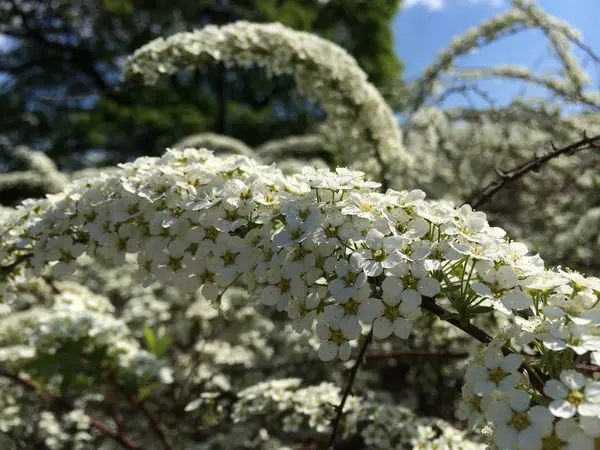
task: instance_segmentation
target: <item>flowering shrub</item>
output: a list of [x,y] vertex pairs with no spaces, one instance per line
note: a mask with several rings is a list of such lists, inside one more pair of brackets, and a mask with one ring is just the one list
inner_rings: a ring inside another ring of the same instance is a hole
[[[328,114],[323,127],[324,133],[341,152],[341,163],[349,165],[359,161],[362,168],[374,176],[381,176],[385,183],[392,182],[393,176],[403,173],[412,158],[403,150],[400,131],[396,124],[394,114],[375,87],[367,81],[366,75],[351,56],[341,48],[334,44],[309,33],[295,31],[278,24],[256,24],[240,21],[222,27],[208,26],[191,33],[178,33],[166,39],[158,39],[137,50],[128,61],[125,76],[129,78],[140,78],[147,83],[155,83],[162,74],[171,74],[177,70],[213,61],[221,61],[231,66],[259,66],[274,74],[292,73],[299,89],[322,106]],[[395,168],[399,173],[386,173]]]
[[[27,202],[5,222],[2,237],[3,266],[10,269],[19,262],[39,277],[49,262],[53,278],[74,272],[77,259],[83,252],[112,265],[124,265],[127,253],[137,253],[139,282],[149,286],[154,280],[175,285],[183,292],[201,291],[204,297],[218,306],[226,289],[240,281],[262,304],[286,311],[296,332],[315,330],[320,342],[317,356],[324,361],[350,358],[352,343],[366,333],[369,339],[408,338],[422,307],[455,323],[488,345],[466,372],[463,409],[473,423],[491,421],[494,425],[493,441],[501,448],[533,447],[576,439],[595,439],[586,434],[587,422],[599,416],[600,400],[595,393],[600,384],[574,371],[589,358],[595,361],[600,344],[597,334],[600,280],[567,271],[546,269],[538,255],[529,255],[524,245],[506,240],[502,230],[488,225],[484,215],[466,206],[457,209],[444,202],[426,201],[422,190],[374,192],[380,184],[364,180],[362,173],[339,168],[335,172],[306,168],[299,174],[287,177],[273,167],[261,166],[244,156],[216,157],[206,150],[169,151],[161,158],[143,158],[122,167],[118,175],[72,183],[64,192],[45,200]],[[32,334],[37,351],[60,352],[66,343],[76,343],[76,351],[97,356],[99,350],[103,361],[111,361],[110,354],[124,338],[122,327],[93,314],[104,302],[91,300],[88,305],[56,307],[53,316],[37,325]],[[495,310],[507,314],[510,327],[492,338],[470,322]],[[17,279],[9,276],[4,286],[5,304],[16,302]],[[123,355],[117,350],[114,371],[119,374]],[[131,358],[125,356],[125,368],[131,366]],[[59,348],[45,347],[58,341]]]
[[[597,126],[597,94],[583,89],[589,81],[568,47],[584,45],[576,33],[527,2],[514,1],[515,8],[458,40],[406,91],[405,124],[406,151],[394,115],[348,53],[321,39],[276,25],[240,23],[177,35],[148,44],[132,56],[125,75],[153,82],[160,74],[215,60],[234,65],[262,65],[275,74],[291,72],[301,89],[324,107],[328,116],[320,135],[287,138],[252,149],[233,139],[205,133],[182,140],[160,158],[143,158],[100,173],[61,174],[41,156],[22,151],[30,170],[0,178],[0,190],[22,183],[49,192],[47,198],[0,210],[0,389],[8,394],[0,398],[1,448],[104,449],[333,448],[430,449],[596,449],[600,444],[600,382],[597,375],[600,358],[600,279],[561,267],[553,268],[470,205],[453,206],[488,181],[496,153],[524,158],[529,155],[517,145],[525,134],[533,146],[557,136],[572,141],[584,130]],[[587,138],[544,168],[547,179],[526,176],[517,195],[518,206],[548,197],[556,200],[521,217],[502,213],[508,198],[494,199],[492,217],[516,235],[536,239],[551,260],[590,265],[596,244],[590,237],[583,248],[558,211],[571,208],[572,196],[554,185],[585,160],[580,148],[597,148],[598,138]],[[515,118],[496,110],[441,110],[438,105],[456,85],[476,77],[509,77],[547,88],[561,103],[581,107],[585,114],[571,117],[519,102]],[[509,67],[473,71],[453,68],[455,58],[497,37],[538,27],[548,38],[563,69],[560,76],[540,75]],[[453,362],[406,364],[405,376],[413,385],[385,381],[386,371],[368,367],[358,372],[361,361],[376,362],[380,355],[366,352],[368,347],[402,357],[457,355]],[[597,216],[591,172],[577,181],[589,211],[576,228],[592,237]],[[444,411],[459,380],[462,394],[454,417]],[[485,191],[469,203],[487,202],[495,190]],[[500,174],[501,184],[516,177],[516,173]],[[434,406],[427,415],[421,409],[426,402]],[[313,159],[315,165],[300,167],[300,162]],[[549,229],[538,234],[540,221]],[[132,424],[131,415],[146,420]],[[342,370],[351,367],[347,382]]]

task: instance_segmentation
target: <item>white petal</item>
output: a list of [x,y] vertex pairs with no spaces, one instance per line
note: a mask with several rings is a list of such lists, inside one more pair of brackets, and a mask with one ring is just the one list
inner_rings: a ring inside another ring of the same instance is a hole
[[370,277],[375,277],[379,275],[383,272],[383,270],[382,266],[378,263],[372,260],[365,260],[365,264],[363,268],[364,272],[365,273]]
[[384,248],[386,252],[391,253],[396,251],[404,247],[409,241],[405,237],[399,236],[391,236],[384,239]]
[[417,287],[418,291],[423,295],[429,297],[433,297],[438,294],[441,290],[440,283],[435,279],[430,277],[426,277],[419,280]]
[[534,424],[537,430],[544,436],[551,434],[553,428],[553,424],[554,418],[551,413],[548,409],[542,406],[533,406],[529,411],[529,417],[530,421]]
[[496,390],[496,384],[489,380],[481,380],[477,382],[476,383],[474,387],[474,392],[477,394],[481,396],[485,396],[489,395],[494,391]]
[[600,417],[600,404],[598,403],[583,403],[577,408],[579,415],[584,416],[591,416]]
[[387,269],[392,268],[404,261],[403,260],[403,256],[398,252],[394,252],[389,254],[388,254],[385,260],[381,263],[382,267]]
[[351,347],[349,343],[350,342],[343,342],[339,347],[339,358],[343,361],[347,361],[350,357],[351,351]]
[[318,357],[323,361],[332,361],[337,356],[338,352],[338,345],[331,341],[325,341],[321,343],[318,352]]
[[568,441],[571,436],[580,431],[579,425],[575,418],[570,418],[568,419],[562,419],[558,420],[555,426],[555,433],[560,439],[564,441]]
[[384,339],[388,337],[392,333],[393,329],[392,324],[389,319],[383,317],[379,317],[374,320],[373,325],[373,334],[376,338],[380,339]]
[[371,229],[366,233],[365,241],[367,245],[370,249],[377,250],[382,248],[383,244],[384,234],[379,231],[375,229]]
[[544,394],[555,400],[565,399],[570,391],[566,388],[563,383],[553,379],[546,382],[544,388]]
[[316,333],[320,340],[328,340],[331,335],[331,331],[329,327],[324,323],[320,322],[318,322],[316,326]]
[[402,292],[404,287],[402,281],[399,277],[387,276],[381,285],[384,295],[388,295],[394,297],[399,296]]
[[357,316],[350,314],[346,314],[341,320],[339,324],[341,330],[348,339],[354,339],[358,338],[362,329],[359,323]]
[[534,428],[530,427],[518,433],[517,440],[517,444],[519,449],[541,449],[542,436],[538,430]]
[[394,334],[402,339],[407,339],[412,331],[412,324],[407,320],[403,318],[397,318],[393,324],[393,330]]
[[510,309],[521,310],[529,308],[533,305],[532,299],[528,295],[521,291],[514,291],[508,293],[502,298],[502,302],[506,307]]
[[307,288],[306,284],[302,278],[297,277],[290,280],[290,293],[294,296],[298,298],[304,298],[307,293]]
[[491,297],[494,295],[493,294],[491,290],[487,285],[480,282],[476,282],[471,285],[472,290],[479,295],[485,297]]
[[483,365],[473,364],[475,365],[470,365],[467,369],[464,377],[467,384],[473,384],[480,380],[488,377],[488,371]]
[[584,431],[586,435],[593,437],[600,437],[600,418],[596,417],[587,416],[583,416],[579,419],[581,427]]
[[594,381],[596,382],[591,382],[586,386],[585,391],[585,395],[586,399],[590,402],[596,403],[600,403],[600,382]]
[[384,306],[380,299],[369,299],[368,300],[359,304],[358,314],[358,318],[364,322],[371,322],[382,315],[384,311]]
[[511,411],[509,405],[502,401],[493,401],[486,410],[486,417],[488,420],[498,424],[505,423],[508,421],[511,415]]
[[484,360],[485,366],[489,369],[494,369],[500,367],[503,361],[503,356],[499,353],[497,353],[493,351],[486,351],[484,354]]
[[565,400],[555,400],[549,404],[549,410],[554,416],[562,418],[570,418],[574,416],[578,409],[573,405]]
[[512,354],[505,356],[501,364],[502,369],[506,372],[512,373],[516,372],[521,365],[523,361],[522,357],[518,354],[512,353]]
[[543,342],[544,346],[550,350],[556,351],[560,351],[565,349],[567,347],[565,342],[563,340],[556,338],[546,338]]
[[305,300],[305,306],[309,309],[315,309],[320,303],[320,298],[317,292],[312,292],[307,295],[307,296]]
[[[335,273],[336,273],[338,277],[343,277],[348,273],[349,265],[347,261],[343,259],[339,261],[338,261],[336,265],[335,266]],[[360,257],[359,253],[357,255]]]
[[572,435],[568,442],[568,446],[567,450],[595,450],[595,443],[593,438],[587,436],[583,433],[577,433]]
[[364,259],[360,253],[355,252],[350,256],[349,261],[349,265],[352,271],[356,273],[357,272],[361,269],[364,263]]
[[510,404],[513,410],[520,412],[526,411],[529,407],[531,396],[526,392],[522,390],[515,390],[510,393]]
[[413,289],[407,289],[402,292],[401,297],[403,304],[407,307],[412,308],[416,308],[420,306],[422,302],[421,294]]
[[518,377],[513,374],[507,376],[502,380],[498,383],[497,389],[501,392],[508,392],[512,391],[517,385],[518,381]]
[[499,424],[495,431],[494,439],[496,444],[502,449],[512,449],[516,448],[516,443],[518,434],[515,429],[504,424]]
[[324,308],[323,314],[326,321],[330,326],[334,327],[338,327],[341,320],[345,314],[344,308],[340,305],[329,305]]
[[502,266],[497,270],[496,274],[496,278],[501,289],[508,289],[513,287],[517,284],[518,280],[517,276],[513,268],[509,266]]
[[560,379],[569,390],[581,390],[586,384],[586,378],[581,374],[573,370],[563,370],[560,375]]

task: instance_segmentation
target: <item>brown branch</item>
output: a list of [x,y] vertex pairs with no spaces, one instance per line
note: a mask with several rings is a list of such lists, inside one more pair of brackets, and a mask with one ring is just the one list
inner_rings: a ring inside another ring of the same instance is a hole
[[[464,359],[469,358],[472,354],[465,352],[455,352],[432,350],[424,350],[418,349],[416,350],[407,350],[395,351],[384,353],[370,353],[363,356],[364,361],[382,361],[391,359],[412,358],[416,357],[448,359]],[[293,361],[289,361],[273,365],[263,365],[251,367],[240,367],[232,366],[221,369],[227,374],[232,375],[244,374],[254,372],[268,372],[272,373],[282,369],[299,367],[314,364],[325,364],[325,362],[318,358],[311,358]],[[350,360],[357,360],[358,356],[352,357],[351,355]]]
[[337,408],[335,417],[332,424],[332,430],[329,443],[326,449],[333,450],[335,443],[339,426],[343,415],[343,410],[353,385],[360,366],[367,349],[373,338],[373,327],[364,340],[355,363],[352,368],[340,403]]
[[19,385],[29,391],[34,391],[38,393],[45,401],[51,402],[54,398],[53,394],[48,393],[35,383],[14,373],[8,371],[4,369],[0,368],[0,377],[8,379]]
[[452,317],[448,317],[449,312],[447,310],[440,306],[431,298],[423,297],[422,301],[421,308],[432,313],[441,319],[455,326],[484,344],[491,343],[492,339],[485,331],[469,322],[463,324],[458,318]]
[[[429,298],[423,297],[421,308],[432,313],[441,319],[455,326],[484,344],[489,344],[492,340],[491,336],[485,331],[469,322],[464,323],[455,317],[448,317],[449,312],[445,309],[437,304],[433,299]],[[518,370],[521,372],[527,371],[531,384],[539,393],[543,395],[544,389],[544,384],[547,378],[546,376],[535,371],[527,364],[523,363]],[[505,356],[515,352],[503,345],[501,351]]]
[[112,414],[114,419],[117,426],[117,430],[119,434],[124,435],[126,434],[126,429],[124,417],[120,413],[118,409],[117,402],[115,396],[113,392],[109,392],[107,396],[108,400],[111,404]]
[[584,372],[589,372],[593,373],[600,372],[600,366],[592,364],[579,364],[575,366],[577,367],[576,368]]
[[590,149],[596,149],[600,148],[600,134],[589,138],[585,132],[583,139],[562,148],[557,148],[551,142],[552,151],[525,163],[511,170],[507,171],[497,170],[498,175],[498,179],[489,184],[478,192],[472,194],[466,203],[477,209],[489,200],[500,190],[506,185],[517,181],[530,172],[535,172],[551,160],[562,155],[566,155],[570,156],[580,151]]
[[128,395],[127,400],[133,405],[139,409],[148,420],[154,433],[155,433],[162,443],[164,450],[173,450],[173,448],[164,432],[163,428],[160,423],[148,409],[144,403],[139,400],[133,395]]
[[[142,412],[142,413],[148,420],[153,431],[161,442],[165,450],[174,450],[168,439],[160,423],[148,409],[145,404],[134,395],[126,391],[126,389],[121,386],[113,374],[109,371],[104,370],[98,363],[96,366],[102,376],[114,389],[122,394],[130,404]],[[86,355],[82,355],[82,360],[90,362]]]
[[[63,397],[52,394],[46,391],[39,385],[16,374],[10,372],[4,369],[0,368],[0,376],[10,380],[29,391],[35,392],[45,401],[50,404],[63,404],[68,406],[73,410],[73,406],[68,400]],[[90,416],[91,424],[104,435],[113,439],[127,449],[132,450],[143,450],[142,446],[128,436],[122,434],[118,431],[113,430],[106,425],[94,416]]]
[[369,354],[365,355],[364,359],[368,361],[379,360],[395,359],[409,357],[418,357],[435,358],[462,359],[470,357],[472,354],[465,352],[454,352],[431,350],[411,350],[407,351],[398,351],[394,352]]

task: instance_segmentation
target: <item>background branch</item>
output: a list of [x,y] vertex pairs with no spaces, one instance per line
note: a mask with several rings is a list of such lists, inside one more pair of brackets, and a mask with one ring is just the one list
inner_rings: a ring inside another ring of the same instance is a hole
[[359,352],[357,359],[350,372],[349,378],[343,393],[342,399],[337,408],[335,417],[332,424],[332,430],[329,443],[327,447],[329,450],[333,450],[335,443],[339,426],[343,415],[343,409],[352,388],[354,381],[367,349],[373,338],[373,327],[366,337]]
[[[24,378],[7,370],[0,368],[0,377],[8,379],[27,390],[37,393],[42,399],[50,404],[58,404],[65,405],[72,409],[73,407],[68,400],[63,397],[52,394],[46,391],[39,385],[30,380]],[[118,424],[119,430],[115,431],[110,428],[105,424],[95,417],[90,416],[91,424],[104,435],[115,440],[123,447],[130,450],[143,450],[143,447],[130,437],[121,433],[121,425]]]
[[478,208],[489,200],[506,185],[517,181],[530,172],[535,172],[541,169],[542,166],[551,160],[562,155],[571,155],[583,150],[600,148],[600,134],[589,138],[584,132],[584,136],[581,140],[561,148],[557,148],[551,143],[553,150],[545,155],[536,158],[508,171],[497,170],[498,175],[498,179],[489,184],[477,192],[472,194],[466,203],[470,205],[474,208]]

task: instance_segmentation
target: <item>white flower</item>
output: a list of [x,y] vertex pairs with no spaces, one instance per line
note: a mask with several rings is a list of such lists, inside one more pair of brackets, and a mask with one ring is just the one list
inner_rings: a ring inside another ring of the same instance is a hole
[[488,351],[484,355],[484,365],[473,365],[468,368],[465,378],[476,394],[484,396],[489,395],[496,390],[503,392],[509,392],[514,389],[518,381],[517,371],[522,363],[522,357],[514,353],[506,356]]
[[568,418],[572,417],[577,413],[583,416],[600,416],[600,382],[592,382],[579,373],[573,370],[563,370],[560,375],[560,381],[556,380],[551,380],[547,381],[544,387],[544,393],[553,399],[549,407],[550,410],[555,417]]
[[329,283],[330,292],[334,299],[344,302],[350,299],[358,289],[362,288],[368,277],[362,269],[364,263],[361,255],[355,252],[350,257],[348,261],[344,259],[338,261],[335,267],[335,272],[338,278]]
[[359,250],[364,259],[363,264],[363,271],[370,277],[374,277],[380,275],[384,269],[391,268],[398,264],[402,261],[402,257],[398,250],[401,246],[397,243],[403,239],[399,236],[393,236],[387,237],[381,232],[375,229],[370,229],[365,238],[365,242],[370,250]]
[[375,218],[389,203],[389,199],[377,193],[373,193],[366,195],[355,191],[351,191],[350,194],[347,205],[342,208],[342,213],[348,215],[357,216],[362,218],[371,219]]
[[488,406],[490,397],[482,397],[474,393],[469,386],[465,385],[462,389],[462,399],[458,406],[456,413],[458,420],[468,421],[469,428],[475,427],[483,418],[483,412],[486,408]]
[[486,411],[486,416],[494,425],[494,441],[501,449],[541,449],[542,439],[552,433],[553,427],[553,418],[548,409],[541,406],[535,406],[529,409],[530,397],[525,391],[515,390],[510,394],[509,403],[498,401],[491,404]]

